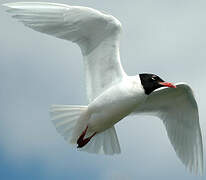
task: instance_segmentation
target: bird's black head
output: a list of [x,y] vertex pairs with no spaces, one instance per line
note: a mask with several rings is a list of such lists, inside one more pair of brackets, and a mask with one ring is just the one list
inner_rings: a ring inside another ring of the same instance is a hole
[[158,76],[154,74],[150,74],[144,73],[143,74],[139,74],[141,82],[142,85],[145,91],[145,94],[149,95],[152,92],[156,89],[157,89],[164,86],[174,88],[176,88],[176,86],[171,83],[166,82],[163,80]]

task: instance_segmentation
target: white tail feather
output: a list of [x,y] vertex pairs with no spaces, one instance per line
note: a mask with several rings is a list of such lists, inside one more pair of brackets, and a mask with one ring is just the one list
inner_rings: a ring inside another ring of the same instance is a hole
[[[87,108],[87,106],[82,106],[60,105],[54,105],[52,106],[51,107],[51,119],[56,128],[58,133],[64,137],[64,138],[68,143],[75,144],[77,139],[84,129],[86,124],[85,124],[88,117],[86,112]],[[110,155],[115,154],[119,154],[120,152],[120,148],[118,140],[114,126],[110,128],[104,131],[105,132],[98,133],[91,139],[89,143],[79,150],[90,152],[88,153],[101,153]]]
[[70,143],[72,137],[73,131],[79,117],[82,113],[82,112],[86,110],[87,106],[79,106],[61,105],[53,105],[52,104],[50,114],[51,112],[51,119],[56,128],[58,133],[63,136],[65,140],[69,143]]
[[113,125],[112,127],[102,132],[95,135],[86,146],[80,149],[81,150],[85,151],[89,153],[94,153],[101,154],[112,155],[121,153],[121,151],[118,139],[116,133],[115,127]]

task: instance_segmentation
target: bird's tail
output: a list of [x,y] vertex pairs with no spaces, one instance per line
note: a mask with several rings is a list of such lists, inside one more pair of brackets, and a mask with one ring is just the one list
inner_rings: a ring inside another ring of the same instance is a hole
[[71,144],[72,144],[76,143],[73,139],[74,134],[77,134],[73,131],[76,129],[77,123],[82,113],[86,111],[87,107],[88,106],[82,106],[64,105],[52,105],[50,109],[51,119],[56,128],[58,133],[63,136],[66,141]]
[[[89,117],[87,113],[87,106],[83,106],[63,105],[52,105],[50,110],[52,121],[60,135],[62,135],[67,142],[71,144],[76,144],[78,138],[84,130],[86,128]],[[111,155],[120,153],[120,147],[117,135],[114,126],[111,127],[103,132],[97,133],[84,147],[80,148],[79,149],[79,150],[86,151],[90,153],[98,153],[109,154]]]

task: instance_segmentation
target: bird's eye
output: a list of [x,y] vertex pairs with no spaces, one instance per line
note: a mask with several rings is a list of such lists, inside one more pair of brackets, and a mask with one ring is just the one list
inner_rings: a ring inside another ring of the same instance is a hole
[[153,77],[150,79],[155,80],[156,80],[156,77]]

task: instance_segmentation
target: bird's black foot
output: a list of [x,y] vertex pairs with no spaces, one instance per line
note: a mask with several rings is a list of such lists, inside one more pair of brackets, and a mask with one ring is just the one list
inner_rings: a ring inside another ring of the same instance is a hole
[[88,125],[86,128],[82,133],[78,139],[77,142],[78,145],[77,148],[81,148],[87,144],[96,133],[96,132],[91,135],[91,136],[84,139],[85,136],[88,128]]

